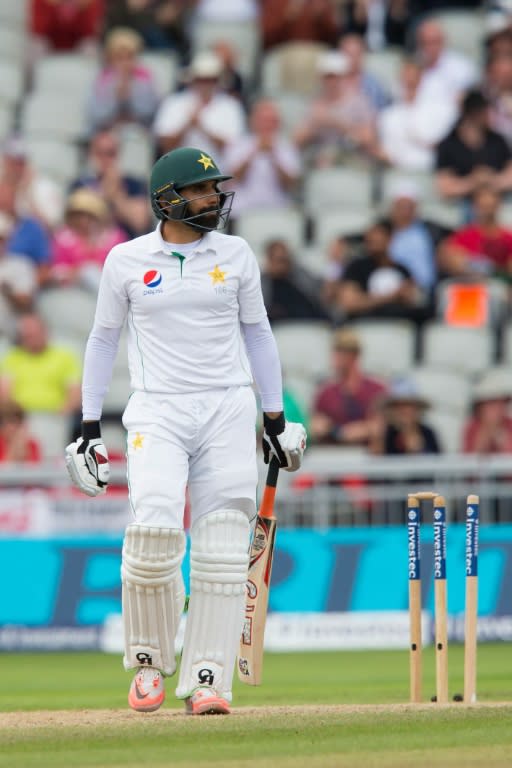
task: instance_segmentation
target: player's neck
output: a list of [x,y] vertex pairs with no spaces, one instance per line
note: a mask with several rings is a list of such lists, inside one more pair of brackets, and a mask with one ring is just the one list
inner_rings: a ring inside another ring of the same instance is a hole
[[164,241],[176,244],[184,243],[184,244],[196,241],[202,237],[202,234],[196,230],[180,222],[167,220],[163,222],[161,228],[161,234]]

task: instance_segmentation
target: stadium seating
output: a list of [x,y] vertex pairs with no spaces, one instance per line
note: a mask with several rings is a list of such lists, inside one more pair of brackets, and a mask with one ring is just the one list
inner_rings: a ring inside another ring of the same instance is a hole
[[56,288],[46,289],[39,294],[37,305],[39,310],[46,323],[51,334],[76,340],[78,344],[84,345],[93,324],[96,303],[96,299],[93,294],[79,288],[67,287],[66,289]]
[[243,211],[237,218],[234,233],[246,239],[260,260],[263,256],[264,248],[267,242],[274,239],[281,239],[288,243],[293,250],[299,249],[303,243],[304,235],[304,224],[301,211],[296,208],[279,208],[275,209],[258,209]]
[[423,363],[427,365],[460,372],[470,375],[475,375],[489,367],[494,361],[496,352],[494,335],[491,329],[487,327],[475,328],[455,327],[436,321],[431,321],[425,326],[423,334]]
[[193,52],[211,47],[216,41],[226,41],[233,46],[238,55],[237,65],[243,75],[251,79],[255,77],[257,62],[261,43],[258,25],[252,22],[216,22],[209,20],[195,19],[194,24],[191,30]]
[[467,412],[471,399],[471,380],[460,372],[420,364],[411,369],[410,376],[420,394],[428,400],[436,411],[446,411],[463,414]]
[[316,216],[319,212],[331,209],[357,208],[367,209],[373,205],[374,191],[374,180],[372,174],[367,170],[340,166],[331,168],[311,170],[304,182],[304,203],[306,212],[312,216]]
[[396,376],[407,373],[414,364],[416,331],[415,326],[407,320],[396,320],[377,319],[373,320],[363,320],[351,323],[350,327],[355,330],[361,341],[361,364],[365,372],[385,378]]
[[304,97],[313,94],[318,85],[317,64],[318,56],[329,47],[321,43],[302,41],[300,42],[291,42],[276,46],[266,53],[262,61],[261,72],[261,91],[267,96],[275,96],[281,93],[294,93]]
[[285,377],[293,375],[305,375],[314,379],[321,379],[330,375],[330,356],[332,344],[332,331],[329,324],[321,322],[289,322],[277,323],[273,329],[280,354],[281,362]]

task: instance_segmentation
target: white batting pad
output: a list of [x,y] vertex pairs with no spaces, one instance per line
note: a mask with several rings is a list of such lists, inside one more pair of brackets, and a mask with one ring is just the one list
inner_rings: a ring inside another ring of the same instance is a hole
[[176,668],[175,638],[184,605],[184,588],[181,567],[186,541],[184,531],[176,529],[150,527],[133,524],[127,527],[123,545],[121,574],[122,578],[122,599],[125,645],[124,668],[129,669],[145,665],[156,667],[165,675],[172,675]]
[[242,512],[234,510],[220,510],[200,518],[191,530],[191,545],[190,596],[178,687],[176,691],[177,698],[186,698],[199,686],[209,685],[230,702],[233,674],[244,616],[250,528],[247,516]]

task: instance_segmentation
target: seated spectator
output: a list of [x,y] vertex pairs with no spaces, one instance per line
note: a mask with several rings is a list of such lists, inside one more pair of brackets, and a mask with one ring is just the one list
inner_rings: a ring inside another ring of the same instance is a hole
[[501,195],[492,186],[484,185],[475,191],[472,197],[473,218],[466,226],[458,230],[445,240],[439,250],[438,261],[440,272],[443,277],[461,276],[470,277],[479,277],[483,275],[504,276],[509,279],[512,275],[512,230],[501,225],[499,218]]
[[504,381],[488,380],[484,379],[475,386],[473,396],[473,410],[464,427],[462,449],[464,453],[474,453],[486,455],[512,453],[512,417],[510,413],[510,403],[512,399],[512,391],[510,385]]
[[14,338],[19,314],[31,308],[37,288],[37,277],[35,268],[27,257],[10,253],[7,249],[7,245],[12,228],[13,222],[4,214],[0,212],[0,334],[5,336],[12,341]]
[[372,153],[375,145],[375,111],[367,96],[360,90],[353,90],[347,79],[350,68],[349,60],[345,55],[335,50],[321,54],[318,58],[317,67],[320,78],[320,92],[309,105],[305,119],[300,123],[295,132],[295,140],[300,149],[308,148],[311,164],[317,167],[326,167],[339,163],[342,159],[351,158],[357,155],[366,156]]
[[376,157],[387,165],[407,171],[428,171],[433,169],[435,161],[435,147],[440,140],[444,138],[456,120],[457,110],[454,104],[441,97],[432,99],[432,88],[426,96],[420,93],[421,69],[415,61],[405,59],[400,70],[400,87],[397,101],[382,110],[377,119],[378,146]]
[[13,400],[27,412],[48,412],[66,414],[75,414],[79,411],[81,400],[80,382],[81,372],[81,364],[75,353],[69,349],[52,343],[49,339],[46,326],[42,318],[36,313],[27,313],[18,320],[18,340],[5,354],[0,361],[0,399]]
[[509,145],[512,145],[512,50],[509,55],[501,55],[495,56],[488,61],[484,89],[490,105],[490,113],[489,124],[491,129],[502,135]]
[[126,233],[117,226],[111,223],[108,208],[102,197],[92,189],[82,188],[72,193],[67,202],[65,224],[55,232],[52,245],[51,279],[61,285],[72,285],[90,288],[95,294],[98,288],[102,269],[105,259],[112,247],[126,240]]
[[426,319],[425,298],[406,267],[393,261],[390,252],[392,229],[390,222],[385,219],[377,222],[365,233],[363,255],[353,259],[347,266],[342,277],[338,297],[339,307],[347,319],[352,319],[373,317],[402,318],[420,322]]
[[445,139],[441,141],[437,148],[436,167],[436,178],[438,190],[445,199],[462,199],[470,197],[477,188],[483,184],[491,185],[498,191],[512,191],[512,152],[504,138],[489,127],[489,103],[480,90],[468,91],[464,98],[460,117],[452,130]]
[[480,78],[477,68],[472,60],[460,53],[452,50],[447,46],[444,32],[440,23],[434,19],[427,19],[417,25],[415,34],[416,50],[416,58],[422,69],[422,74],[420,88],[420,95],[431,100],[438,100],[440,92],[444,94],[443,98],[449,100],[453,105],[457,105],[463,93],[476,84]]
[[134,30],[143,38],[145,47],[156,50],[163,49],[169,49],[175,52],[183,62],[187,58],[190,46],[187,31],[187,25],[190,17],[189,2],[185,0],[107,0],[105,15],[105,29],[107,33],[117,27],[128,27]]
[[388,213],[392,228],[392,234],[389,248],[392,261],[405,267],[411,275],[415,283],[419,286],[426,296],[430,296],[437,280],[437,272],[435,256],[435,249],[436,245],[431,228],[420,218],[418,210],[419,191],[415,183],[404,178],[396,182],[390,190],[389,198],[390,204]]
[[87,166],[85,172],[71,184],[72,191],[82,187],[90,188],[101,194],[109,206],[113,218],[118,225],[126,231],[129,238],[148,232],[152,225],[152,219],[145,182],[135,177],[124,174],[120,166],[120,143],[118,134],[110,130],[101,130],[90,139],[87,155]]
[[233,201],[232,215],[234,219],[240,212],[256,208],[266,208],[273,209],[290,205],[292,201],[292,192],[299,179],[301,171],[301,160],[297,149],[287,138],[280,134],[281,123],[279,111],[271,100],[262,100],[255,103],[250,113],[250,133],[240,137],[227,147],[224,164],[228,174],[232,174],[234,182],[231,187],[237,191]]
[[93,133],[103,128],[119,127],[131,123],[149,127],[156,111],[159,99],[152,72],[140,62],[139,55],[143,49],[143,40],[136,32],[128,28],[121,27],[111,30],[105,41],[104,50],[104,65],[94,82],[87,106],[87,116],[89,132]]
[[26,413],[16,402],[4,401],[0,403],[0,462],[10,462],[19,463],[41,461],[41,450],[37,441],[30,435],[26,421]]
[[30,7],[29,27],[31,36],[29,57],[32,64],[44,54],[76,51],[83,52],[89,54],[96,54],[103,20],[105,0],[31,0]]
[[361,92],[365,94],[373,108],[378,112],[390,103],[391,98],[384,87],[376,76],[365,70],[365,64],[366,46],[363,38],[356,34],[344,34],[339,41],[338,48],[342,54],[346,56],[349,62],[350,68],[346,78],[347,82],[355,92]]
[[361,369],[360,356],[362,349],[360,339],[352,329],[342,328],[335,332],[333,338],[332,369],[332,378],[320,386],[314,396],[310,424],[310,437],[316,443],[366,446],[374,440],[378,422],[378,406],[386,391],[384,383],[365,375]]
[[60,186],[50,177],[36,170],[30,161],[29,150],[21,136],[12,135],[5,142],[2,149],[2,153],[0,173],[0,182],[4,181],[15,188],[16,204],[17,209],[20,213],[38,219],[49,231],[61,221],[64,208],[64,199]]
[[261,8],[261,17],[262,43],[265,50],[281,44],[296,41],[304,41],[324,43],[334,46],[338,35],[337,3],[333,0],[281,0],[277,3],[273,0],[260,0]]
[[274,240],[267,244],[265,251],[265,261],[262,271],[262,288],[269,319],[272,324],[284,320],[329,320],[328,312],[323,303],[321,293],[322,284],[320,279],[295,263],[289,247],[284,241]]
[[216,157],[223,152],[228,144],[236,139],[242,134],[245,124],[245,114],[239,100],[221,91],[220,80],[223,68],[223,64],[219,57],[210,51],[203,51],[196,54],[188,70],[188,83],[182,91],[167,96],[160,105],[155,118],[153,129],[158,142],[159,150],[163,153],[182,145],[195,146]]
[[8,253],[19,254],[28,258],[36,270],[39,285],[44,285],[49,276],[50,248],[50,237],[46,229],[37,219],[19,212],[17,197],[17,188],[15,182],[0,179],[0,212],[9,218],[12,222],[12,229],[6,247]]
[[382,403],[383,418],[380,430],[371,447],[373,453],[388,455],[423,454],[436,454],[441,452],[439,440],[434,430],[422,421],[423,414],[429,406],[428,402],[418,394],[415,387],[411,381],[404,379],[393,383],[387,396]]

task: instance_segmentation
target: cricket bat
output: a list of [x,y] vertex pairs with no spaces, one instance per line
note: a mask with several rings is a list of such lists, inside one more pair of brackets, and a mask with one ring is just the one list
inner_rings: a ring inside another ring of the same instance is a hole
[[266,483],[256,521],[250,552],[245,613],[238,658],[238,676],[242,682],[251,685],[260,685],[262,677],[264,640],[276,528],[276,519],[274,515],[274,502],[280,463],[276,457],[272,457],[267,474]]

